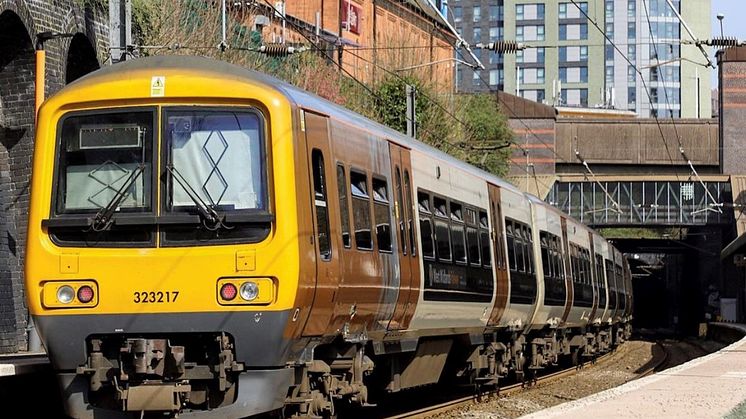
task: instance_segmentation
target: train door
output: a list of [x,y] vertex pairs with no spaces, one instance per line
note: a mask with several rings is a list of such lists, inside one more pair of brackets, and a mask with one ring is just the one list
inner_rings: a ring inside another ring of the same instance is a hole
[[415,224],[413,220],[414,213],[411,180],[411,166],[410,151],[396,144],[389,143],[394,197],[394,211],[398,249],[398,262],[400,270],[400,281],[399,292],[394,312],[388,327],[389,330],[395,330],[406,329],[414,313],[419,294],[420,275],[418,253],[415,242]]
[[[507,259],[503,226],[503,217],[502,212],[500,187],[492,184],[488,184],[489,198],[490,206],[489,210],[492,227],[491,233],[489,238],[493,245],[493,265],[496,273],[495,302],[487,325],[497,325],[500,320],[508,302],[508,283],[509,285]],[[481,240],[486,239],[482,236]]]
[[574,293],[573,278],[572,265],[570,257],[570,250],[568,232],[567,217],[561,217],[562,237],[562,242],[565,270],[567,296],[564,313],[562,319],[563,322],[567,321],[574,299]]
[[309,202],[312,209],[313,221],[313,242],[316,255],[316,284],[310,314],[304,329],[304,336],[315,336],[323,334],[329,325],[333,314],[335,294],[339,285],[340,275],[340,248],[338,227],[331,220],[339,220],[337,204],[339,200],[334,186],[335,172],[334,161],[330,151],[328,117],[306,111],[304,113],[306,144],[309,169],[308,175],[310,186]]
[[593,300],[591,312],[589,319],[589,322],[592,322],[595,318],[596,314],[600,308],[599,305],[599,284],[601,280],[598,274],[595,256],[596,255],[595,248],[595,244],[593,235],[590,231],[588,234],[589,239],[590,259],[590,265],[591,281],[593,296]]

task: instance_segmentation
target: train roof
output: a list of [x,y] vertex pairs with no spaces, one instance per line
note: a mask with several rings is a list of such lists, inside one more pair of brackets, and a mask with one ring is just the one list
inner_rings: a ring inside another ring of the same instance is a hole
[[165,55],[140,58],[104,67],[85,76],[68,85],[57,94],[60,95],[77,88],[105,82],[114,78],[118,79],[146,71],[152,71],[153,75],[183,74],[187,72],[195,72],[207,74],[220,78],[228,78],[250,81],[255,84],[260,84],[269,89],[274,89],[296,105],[324,113],[337,120],[364,127],[380,136],[405,147],[433,155],[439,159],[473,175],[484,179],[503,188],[522,194],[520,190],[510,183],[494,175],[466,163],[428,145],[325,99],[269,75],[222,61],[204,57],[192,56]]
[[[149,75],[186,75],[190,73],[201,73],[216,78],[229,78],[261,85],[268,89],[272,89],[285,97],[296,106],[308,108],[328,115],[332,118],[351,124],[363,127],[388,140],[408,148],[429,154],[457,168],[489,182],[523,196],[534,204],[540,204],[556,212],[560,211],[535,196],[521,191],[514,185],[492,174],[466,163],[428,145],[325,99],[269,75],[222,61],[204,57],[193,56],[164,55],[140,58],[104,67],[85,76],[66,86],[53,97],[56,98],[80,88],[88,87],[116,79],[131,77],[142,77],[142,72],[150,72]],[[564,215],[582,226],[588,228],[570,216]]]

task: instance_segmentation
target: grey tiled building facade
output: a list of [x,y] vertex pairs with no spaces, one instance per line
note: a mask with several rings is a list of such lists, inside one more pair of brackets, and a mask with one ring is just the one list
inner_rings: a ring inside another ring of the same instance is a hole
[[[486,69],[477,71],[461,64],[457,66],[457,84],[459,92],[481,92],[501,90],[536,101],[559,106],[603,107],[635,111],[641,118],[655,115],[690,118],[711,116],[709,71],[702,66],[707,61],[694,45],[680,45],[682,39],[691,39],[666,0],[596,0],[576,1],[578,6],[569,1],[525,0],[451,0],[448,7],[450,20],[465,40],[473,45],[503,39],[522,42],[533,47],[514,54],[499,55],[487,50],[476,50]],[[698,38],[709,38],[711,0],[671,0],[673,5]],[[605,33],[619,50],[606,40]],[[641,76],[648,88],[644,89]]]
[[[464,40],[473,45],[479,43],[487,43],[505,39],[504,33],[505,27],[504,0],[451,0],[449,11],[449,20],[455,27]],[[495,90],[504,90],[504,70],[503,55],[486,50],[475,50],[475,52],[485,66],[485,70],[474,71],[462,65],[456,66],[456,87],[458,92],[475,92]]]

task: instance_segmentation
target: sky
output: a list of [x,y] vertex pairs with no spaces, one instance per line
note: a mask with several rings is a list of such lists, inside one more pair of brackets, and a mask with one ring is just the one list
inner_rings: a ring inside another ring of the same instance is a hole
[[[723,32],[725,36],[734,36],[741,40],[746,40],[746,22],[743,21],[746,16],[746,0],[712,0],[712,11],[711,15],[712,23],[712,36],[720,36],[720,23],[716,17],[718,13],[724,14],[723,25]],[[717,86],[717,71],[713,70],[712,74],[713,88]],[[705,36],[697,34],[700,38]],[[711,59],[715,60],[713,53]],[[698,0],[688,0],[691,1],[700,1]]]

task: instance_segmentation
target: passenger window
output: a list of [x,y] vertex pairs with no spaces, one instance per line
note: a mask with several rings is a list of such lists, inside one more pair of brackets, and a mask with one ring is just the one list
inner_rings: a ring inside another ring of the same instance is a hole
[[367,176],[363,173],[352,171],[350,173],[350,180],[352,196],[352,205],[355,235],[356,248],[360,250],[372,250],[371,219],[369,198],[367,182]]
[[465,221],[467,225],[472,226],[476,226],[477,224],[477,219],[476,211],[472,209],[468,208],[466,208],[465,213]]
[[343,244],[345,248],[350,248],[351,246],[349,211],[347,200],[348,200],[347,193],[347,183],[345,169],[342,164],[338,164],[337,169],[337,177],[340,206],[341,230]]
[[465,235],[463,220],[463,216],[462,205],[451,201],[450,206],[451,230],[451,235],[453,243],[453,257],[455,262],[461,264],[466,264],[467,262]]
[[480,230],[481,254],[482,258],[482,262],[484,267],[489,268],[491,267],[491,258],[492,254],[490,250],[490,238],[489,233],[483,230]]
[[413,208],[411,204],[412,193],[410,185],[409,173],[407,169],[404,172],[404,205],[406,217],[408,221],[408,226],[410,249],[410,253],[412,257],[416,257],[416,248],[414,228]]
[[526,262],[526,272],[533,274],[535,270],[534,261],[533,244],[532,233],[531,228],[523,225],[523,233],[525,246]]
[[440,198],[436,197],[433,197],[433,213],[439,217],[448,218],[447,204],[445,199]]
[[507,242],[509,269],[515,273],[518,269],[518,264],[516,252],[514,232],[513,229],[513,223],[509,221],[506,224],[506,234]]
[[420,228],[422,244],[422,249],[423,257],[427,259],[434,259],[435,254],[433,239],[432,223],[430,219],[427,215],[420,214]]
[[451,219],[458,222],[463,222],[463,213],[461,204],[455,203],[456,202],[451,202],[450,206],[451,212]]
[[436,219],[435,224],[435,229],[437,252],[437,256],[440,261],[449,262],[452,260],[450,239],[449,228],[448,222]]
[[515,224],[514,227],[514,237],[516,250],[517,268],[518,272],[526,272],[526,260],[525,249],[523,241],[522,232],[520,225]]
[[374,215],[376,227],[376,234],[379,251],[388,252],[392,251],[390,212],[388,193],[387,187],[387,183],[384,179],[372,178],[374,205]]
[[550,251],[548,245],[548,238],[545,232],[540,232],[540,239],[541,253],[540,253],[542,261],[543,274],[545,278],[549,278],[553,277],[551,265],[550,260]]
[[324,160],[321,151],[317,149],[312,149],[312,156],[314,191],[314,197],[316,213],[317,229],[319,252],[321,259],[327,261],[331,259],[331,246],[329,234],[329,227],[326,182],[325,184]]
[[477,229],[472,227],[467,227],[467,237],[468,255],[469,263],[473,266],[481,266],[481,258],[479,238],[479,234]]
[[430,214],[431,212],[429,199],[429,195],[425,193],[421,192],[418,192],[418,208],[420,212],[422,212]]
[[406,216],[407,212],[402,199],[402,190],[401,173],[400,168],[396,165],[395,173],[396,205],[398,209],[397,213],[399,232],[400,248],[403,255],[407,255],[406,230]]
[[418,191],[417,195],[420,223],[420,228],[422,247],[423,258],[430,259],[435,259],[435,245],[433,239],[433,232],[430,208],[430,199],[429,194],[419,191]]
[[464,225],[457,223],[453,223],[451,231],[453,242],[453,249],[454,255],[453,255],[455,262],[465,264],[467,263],[466,247],[465,238]]
[[[492,255],[490,244],[491,238],[489,232],[488,214],[484,211],[479,211],[479,219],[478,221],[480,230],[481,250],[481,257],[483,266],[487,268],[491,267]],[[498,255],[501,255],[500,245],[501,247],[503,242],[499,241],[496,244],[496,249],[498,249]],[[497,238],[501,241],[501,236]]]
[[479,223],[481,228],[488,229],[489,226],[488,221],[487,213],[482,211],[480,211]]

